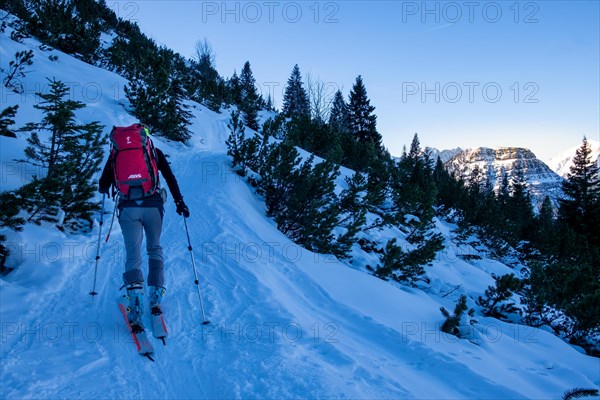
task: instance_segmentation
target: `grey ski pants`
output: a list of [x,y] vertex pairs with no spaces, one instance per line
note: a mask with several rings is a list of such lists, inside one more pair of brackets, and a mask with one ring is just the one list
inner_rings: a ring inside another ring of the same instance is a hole
[[123,277],[125,284],[138,283],[144,283],[144,278],[141,270],[142,262],[142,257],[141,250],[143,235],[145,232],[146,240],[146,249],[149,259],[148,278],[147,283],[151,286],[155,286],[164,287],[164,265],[162,248],[160,244],[160,239],[162,228],[162,211],[157,207],[124,207],[119,216],[119,221],[124,239],[126,255],[125,270]]

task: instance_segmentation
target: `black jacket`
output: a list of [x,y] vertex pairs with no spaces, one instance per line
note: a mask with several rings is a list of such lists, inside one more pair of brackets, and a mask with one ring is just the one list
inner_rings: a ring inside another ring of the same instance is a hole
[[[156,148],[157,162],[157,166],[165,180],[176,204],[183,199],[176,179],[164,154],[160,149]],[[121,199],[119,203],[119,208],[128,207],[162,207],[163,201],[159,190],[156,193],[140,200],[127,200]],[[106,163],[99,181],[99,191],[107,193],[112,185],[116,187],[114,178],[113,163],[114,165],[112,154]]]

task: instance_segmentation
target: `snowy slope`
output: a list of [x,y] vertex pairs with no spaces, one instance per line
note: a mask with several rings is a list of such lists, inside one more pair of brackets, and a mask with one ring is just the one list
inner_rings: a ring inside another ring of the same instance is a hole
[[[571,167],[573,164],[573,159],[577,150],[580,146],[580,144],[550,159],[547,164],[559,175],[565,178],[569,172]],[[591,159],[596,161],[596,162],[600,168],[600,141],[588,140],[588,144],[589,143],[592,150]]]
[[[87,293],[91,290],[98,225],[90,236],[70,236],[49,227],[27,226],[24,232],[9,237],[19,269],[0,280],[0,398],[424,398],[483,399],[558,398],[567,388],[600,386],[600,360],[581,354],[546,331],[481,318],[475,328],[482,339],[478,345],[439,332],[443,320],[438,307],[452,308],[460,293],[481,294],[492,281],[491,275],[512,271],[509,267],[488,259],[466,262],[459,255],[476,253],[474,247],[453,245],[451,224],[437,221],[438,229],[445,235],[447,247],[428,271],[433,285],[426,291],[394,286],[324,255],[313,254],[291,243],[264,214],[264,205],[247,184],[231,171],[225,148],[227,113],[217,114],[193,102],[195,135],[187,145],[156,139],[156,144],[168,154],[192,214],[189,223],[206,311],[211,324],[202,326],[184,228],[172,202],[167,203],[163,234],[168,291],[163,302],[171,334],[165,347],[155,340],[156,362],[152,363],[136,354],[116,306],[124,258],[120,229],[116,222],[109,242],[103,245],[98,278],[98,296],[93,303]],[[55,51],[60,60],[52,63],[32,39],[21,45],[10,41],[4,33],[1,37],[1,66],[5,68],[13,52],[32,47],[37,55],[24,84],[31,88],[49,76],[80,85],[94,81],[103,93],[77,116],[84,121],[99,120],[107,126],[134,122],[121,106],[123,93],[111,88],[125,83],[120,77]],[[12,174],[13,158],[23,151],[25,138],[0,138],[3,191],[28,180],[28,174]],[[20,103],[17,126],[40,117],[33,108],[34,95],[28,92],[25,98],[9,94],[0,107]],[[74,89],[74,99],[85,100],[85,94]],[[461,288],[448,295],[459,284]]]

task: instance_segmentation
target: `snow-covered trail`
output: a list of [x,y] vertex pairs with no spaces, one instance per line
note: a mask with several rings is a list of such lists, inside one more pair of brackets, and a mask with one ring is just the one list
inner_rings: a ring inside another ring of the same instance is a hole
[[[124,256],[118,222],[113,229],[111,243],[104,248],[98,278],[99,296],[92,302],[89,296],[93,264],[89,259],[73,264],[58,289],[41,297],[20,320],[25,338],[19,341],[12,335],[10,346],[2,345],[2,384],[1,398],[61,398],[86,397],[135,398],[228,398],[251,397],[283,398],[298,397],[409,398],[461,398],[467,393],[476,398],[519,398],[523,395],[489,378],[487,368],[477,371],[458,359],[486,357],[482,350],[466,342],[452,345],[434,340],[416,340],[408,336],[407,322],[436,320],[438,304],[418,293],[407,293],[384,282],[344,266],[324,256],[312,254],[292,244],[264,215],[263,205],[247,185],[231,172],[226,157],[221,151],[170,151],[171,160],[192,214],[188,221],[209,325],[203,326],[182,217],[176,215],[172,202],[167,203],[163,237],[168,291],[164,303],[170,334],[166,348],[156,339],[156,363],[151,363],[137,354],[116,307]],[[409,304],[417,299],[426,303],[411,311]],[[457,353],[445,354],[444,345]]]
[[[117,244],[105,247],[98,276],[98,295],[93,303],[88,295],[93,263],[86,262],[73,265],[58,290],[39,297],[17,324],[27,329],[22,340],[11,334],[12,346],[3,346],[2,362],[3,382],[2,397],[112,397],[148,398],[153,397],[192,397],[225,398],[254,396],[265,397],[294,397],[300,392],[309,397],[354,396],[379,397],[404,393],[399,387],[369,387],[373,379],[354,382],[353,371],[359,369],[355,362],[334,348],[331,343],[338,342],[339,322],[335,308],[325,313],[319,310],[334,302],[289,261],[302,249],[293,245],[264,218],[261,204],[239,178],[230,172],[223,154],[199,153],[190,157],[174,160],[173,167],[180,177],[184,194],[198,184],[197,195],[187,196],[193,215],[189,220],[191,240],[194,245],[207,314],[212,324],[202,326],[182,219],[174,213],[172,204],[167,205],[163,241],[166,256],[168,292],[164,302],[171,335],[165,348],[156,340],[156,364],[150,363],[136,354],[116,307],[123,258],[119,227],[116,223],[111,238]],[[208,173],[194,181],[200,164]],[[267,239],[257,232],[273,231]],[[31,377],[32,361],[36,363],[36,374]],[[331,364],[325,361],[335,355]]]

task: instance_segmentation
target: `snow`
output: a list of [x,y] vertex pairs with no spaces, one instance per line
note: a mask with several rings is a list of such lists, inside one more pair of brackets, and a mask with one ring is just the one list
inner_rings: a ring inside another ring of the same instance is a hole
[[[155,142],[169,157],[192,215],[188,222],[206,313],[211,324],[203,326],[183,220],[177,215],[172,201],[167,202],[162,243],[165,253],[167,292],[163,302],[170,335],[165,346],[155,340],[156,362],[152,363],[138,355],[116,307],[125,255],[119,226],[116,222],[109,241],[101,246],[96,299],[90,298],[99,225],[88,235],[68,235],[48,226],[27,225],[23,233],[11,233],[7,243],[13,250],[16,270],[0,280],[0,398],[421,398],[486,399],[557,398],[573,387],[597,388],[600,384],[600,360],[582,354],[546,331],[479,317],[475,328],[482,339],[479,345],[440,332],[440,306],[452,309],[460,294],[470,294],[469,307],[493,280],[491,276],[514,272],[510,267],[487,258],[471,245],[453,243],[453,224],[436,220],[436,229],[444,235],[447,247],[427,270],[432,285],[421,289],[390,284],[367,274],[362,267],[352,268],[327,255],[310,253],[289,241],[265,215],[265,206],[252,189],[231,170],[225,147],[229,112],[218,114],[192,102],[194,136],[187,144],[173,143],[156,136]],[[32,48],[36,57],[24,84],[31,89],[48,76],[72,83],[74,99],[88,102],[89,107],[76,114],[83,122],[98,120],[108,128],[136,121],[122,107],[124,78],[53,50],[59,59],[53,63],[31,38],[19,44],[9,40],[9,30],[1,35],[1,66],[5,68],[14,52]],[[29,179],[24,169],[15,171],[14,159],[23,157],[24,133],[15,139],[1,137],[2,190],[14,189]],[[16,127],[39,118],[32,90],[23,97],[3,92],[2,108],[19,103]],[[89,82],[102,90],[91,102],[81,90]],[[357,251],[356,266],[363,266],[373,258]],[[385,230],[373,236],[402,235],[398,230]],[[465,261],[463,254],[480,255],[481,259]],[[106,215],[102,238],[106,237],[110,215]],[[107,200],[106,209],[111,213],[115,204]]]
[[[573,164],[573,159],[578,148],[582,146],[581,145],[571,148],[556,156],[550,159],[547,163],[553,171],[554,170],[559,176],[566,177],[569,172],[571,167]],[[591,159],[596,161],[600,168],[600,141],[598,141],[587,139],[592,151],[591,155]]]

